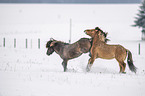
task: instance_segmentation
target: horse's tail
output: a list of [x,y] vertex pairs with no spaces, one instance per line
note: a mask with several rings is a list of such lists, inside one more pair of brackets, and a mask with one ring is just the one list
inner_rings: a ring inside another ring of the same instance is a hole
[[133,63],[132,54],[129,50],[127,50],[128,56],[127,61],[129,68],[131,71],[136,73],[137,69],[134,65]]

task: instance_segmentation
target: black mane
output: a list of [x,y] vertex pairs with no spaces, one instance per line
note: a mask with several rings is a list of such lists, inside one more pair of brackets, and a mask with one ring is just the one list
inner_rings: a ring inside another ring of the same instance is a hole
[[98,27],[97,27],[94,29],[102,32],[100,33],[103,33],[106,38],[108,33],[106,32],[105,32]]
[[56,43],[67,45],[69,45],[69,43],[67,43],[60,41],[56,41]]

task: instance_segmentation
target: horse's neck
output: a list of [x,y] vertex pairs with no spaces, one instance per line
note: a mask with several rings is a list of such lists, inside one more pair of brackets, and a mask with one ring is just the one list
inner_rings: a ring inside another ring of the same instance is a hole
[[93,41],[92,45],[98,45],[106,43],[104,42],[101,40],[100,40],[98,36],[95,36],[93,39]]
[[58,44],[54,47],[54,51],[58,54],[61,54],[61,52],[63,49],[65,45],[64,43],[61,42],[57,43]]
[[98,36],[94,36],[93,40],[94,44],[96,42],[100,42],[101,41]]

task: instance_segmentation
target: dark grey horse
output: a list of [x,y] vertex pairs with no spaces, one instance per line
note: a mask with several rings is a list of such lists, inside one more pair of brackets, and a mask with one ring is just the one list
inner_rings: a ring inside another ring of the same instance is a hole
[[79,57],[81,55],[84,53],[90,52],[89,51],[91,47],[91,39],[87,38],[82,38],[76,42],[72,44],[70,44],[59,41],[53,39],[49,39],[51,40],[47,42],[46,47],[47,49],[48,47],[47,53],[46,53],[48,56],[52,54],[54,51],[58,54],[59,54],[59,55],[63,60],[62,64],[64,69],[64,73],[67,69],[67,64],[68,60]]

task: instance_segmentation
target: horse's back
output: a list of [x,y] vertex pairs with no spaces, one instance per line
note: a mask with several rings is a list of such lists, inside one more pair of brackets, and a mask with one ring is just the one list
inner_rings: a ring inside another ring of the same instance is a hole
[[116,49],[116,52],[115,57],[120,60],[123,60],[124,61],[127,55],[127,51],[122,45],[118,45]]
[[83,53],[85,53],[89,52],[89,51],[91,47],[91,40],[88,38],[81,38],[78,42],[80,49]]
[[90,39],[88,38],[82,38],[76,42],[72,44],[66,45],[64,46],[63,53],[65,58],[71,59],[75,58],[79,56],[83,53],[85,53],[89,52],[91,46]]

